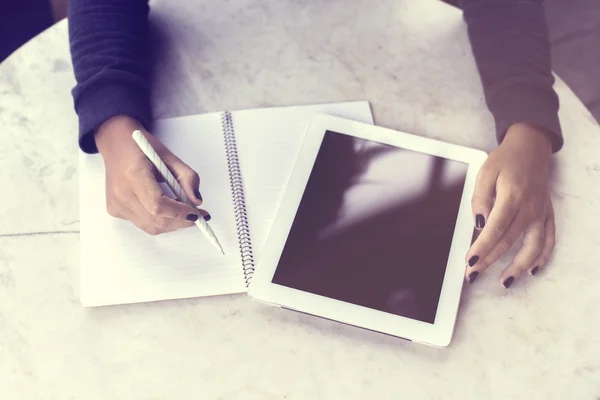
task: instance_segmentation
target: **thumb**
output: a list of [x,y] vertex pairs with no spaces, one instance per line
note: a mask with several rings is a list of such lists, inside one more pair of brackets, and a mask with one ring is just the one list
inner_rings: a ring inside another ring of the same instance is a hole
[[478,174],[472,199],[472,211],[474,216],[475,226],[477,230],[483,229],[487,221],[492,208],[495,193],[496,183],[498,175],[497,171],[491,171],[483,167]]
[[202,204],[203,200],[199,189],[200,181],[199,175],[191,168],[177,157],[171,153],[166,157],[163,160],[169,169],[182,187],[187,197],[194,206],[199,206]]

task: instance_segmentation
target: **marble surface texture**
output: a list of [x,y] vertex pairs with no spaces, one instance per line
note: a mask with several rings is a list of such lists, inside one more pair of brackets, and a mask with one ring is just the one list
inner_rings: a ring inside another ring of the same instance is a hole
[[[587,110],[559,78],[555,86],[561,100],[560,116],[567,144],[554,159],[551,184],[558,228],[556,249],[551,264],[536,276],[519,280],[509,291],[498,288],[497,274],[508,260],[507,256],[464,292],[453,342],[448,349],[434,349],[374,333],[258,304],[241,295],[86,309],[78,301],[78,209],[76,121],[70,95],[74,80],[69,57],[66,20],[41,34],[0,65],[0,387],[1,400],[56,399],[398,399],[599,399],[600,393],[600,128]],[[496,146],[491,117],[487,111],[460,11],[435,1],[381,0],[193,1],[156,0],[152,3],[153,46],[156,56],[154,104],[157,118],[220,110],[369,99],[377,124],[488,151]]]

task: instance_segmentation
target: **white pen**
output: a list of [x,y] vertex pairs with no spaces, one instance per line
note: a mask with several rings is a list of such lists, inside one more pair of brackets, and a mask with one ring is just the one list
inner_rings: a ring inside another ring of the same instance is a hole
[[[131,134],[134,140],[146,156],[153,164],[164,179],[169,188],[170,188],[178,199],[187,204],[194,207],[188,198],[183,189],[145,137],[140,130],[136,130]],[[218,240],[215,234],[204,218],[199,218],[195,223],[211,244],[223,254],[225,254],[223,249]]]

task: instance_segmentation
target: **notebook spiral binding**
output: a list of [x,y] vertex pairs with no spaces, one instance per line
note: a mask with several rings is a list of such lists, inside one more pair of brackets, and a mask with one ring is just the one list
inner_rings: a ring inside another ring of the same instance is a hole
[[232,116],[230,112],[224,112],[221,119],[225,143],[225,148],[228,167],[231,191],[234,207],[235,219],[239,245],[242,261],[242,265],[246,287],[248,287],[255,270],[255,263],[253,255],[243,187],[242,179],[236,143],[234,126]]

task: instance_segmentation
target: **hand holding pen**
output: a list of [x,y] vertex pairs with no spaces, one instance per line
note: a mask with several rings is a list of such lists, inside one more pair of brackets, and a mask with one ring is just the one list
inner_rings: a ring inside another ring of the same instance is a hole
[[[152,163],[158,172],[158,173],[165,181],[167,185],[180,201],[191,206],[193,205],[188,198],[184,190],[166,165],[145,136],[140,130],[136,130],[131,134],[134,140],[146,156]],[[195,223],[211,244],[224,255],[224,252],[216,236],[208,224],[205,218],[196,218]]]
[[[196,208],[203,202],[199,190],[199,175],[174,155],[157,139],[144,131],[142,125],[134,119],[122,115],[111,119],[102,124],[95,135],[95,142],[104,159],[106,174],[106,197],[108,213],[116,217],[128,220],[147,233],[154,235],[168,232],[198,224],[202,226],[210,219],[210,214]],[[186,197],[188,203],[174,200],[164,195],[158,183],[162,179],[152,163],[132,138],[132,132],[136,130],[140,130],[156,152],[177,178],[178,183]]]

